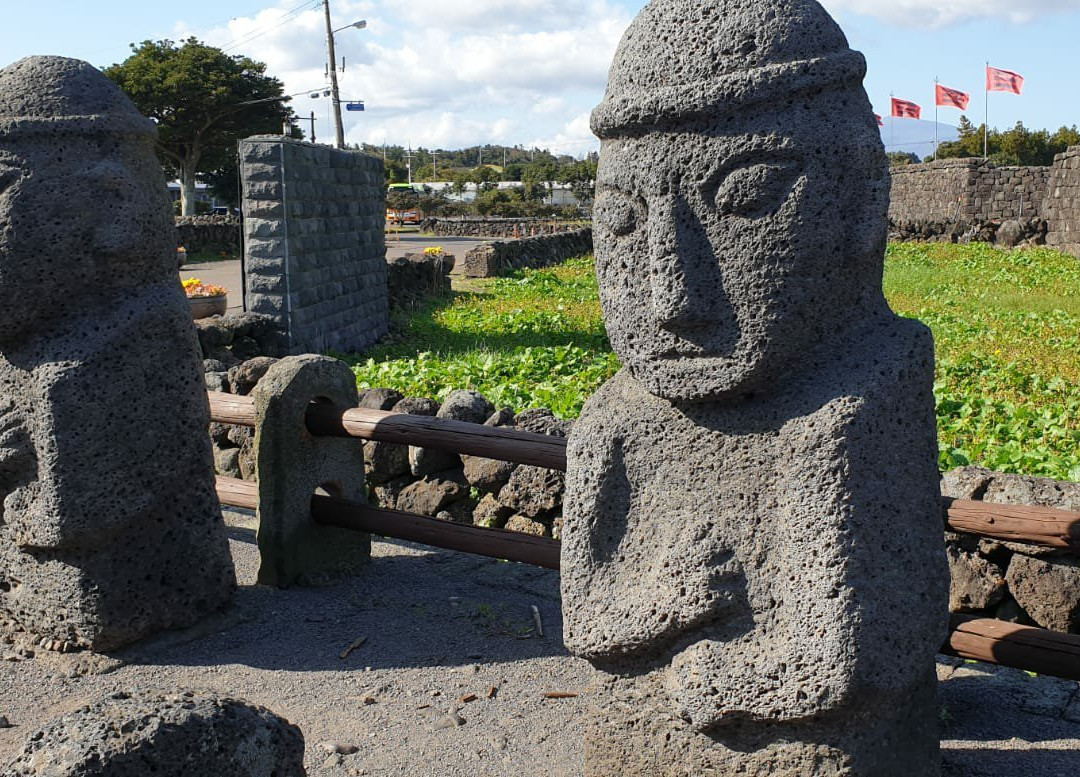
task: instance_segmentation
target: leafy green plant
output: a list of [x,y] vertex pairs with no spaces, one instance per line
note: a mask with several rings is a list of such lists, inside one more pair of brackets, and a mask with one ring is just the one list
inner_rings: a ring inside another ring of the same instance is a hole
[[1080,320],[1080,261],[1044,247],[1004,253],[987,245],[903,244],[889,246],[884,287],[891,304],[899,313],[923,320],[934,332],[937,361],[935,388],[941,466],[943,470],[971,463],[1003,471],[1080,481]]
[[604,331],[591,259],[583,257],[554,268],[521,271],[512,276],[485,282],[477,290],[430,303],[410,316],[397,343],[381,347],[362,360],[353,360],[359,387],[392,387],[410,395],[441,399],[456,389],[477,389],[497,405],[514,408],[547,407],[562,418],[577,417],[585,400],[620,367]]

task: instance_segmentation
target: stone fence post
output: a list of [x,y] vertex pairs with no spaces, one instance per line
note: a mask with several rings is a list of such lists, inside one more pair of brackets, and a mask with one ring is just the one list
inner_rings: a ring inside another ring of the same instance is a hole
[[356,440],[313,436],[306,427],[305,415],[311,402],[329,402],[340,408],[356,407],[358,400],[355,379],[347,365],[329,357],[306,355],[286,358],[273,365],[252,392],[256,410],[255,445],[258,487],[258,544],[260,555],[259,584],[282,586],[327,584],[356,572],[370,557],[370,534],[317,525],[311,515],[311,499],[316,492],[357,502],[365,502],[363,448]]

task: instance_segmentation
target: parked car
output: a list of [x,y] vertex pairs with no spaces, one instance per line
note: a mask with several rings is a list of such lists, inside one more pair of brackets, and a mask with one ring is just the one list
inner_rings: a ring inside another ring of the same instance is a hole
[[[418,208],[414,207],[401,207],[397,208],[387,207],[386,212],[386,220],[388,224],[395,223],[399,225],[410,224],[419,225],[423,218],[423,214]],[[404,183],[402,184],[389,184],[387,191],[388,198],[395,194],[413,194],[417,192],[416,188],[412,185]]]

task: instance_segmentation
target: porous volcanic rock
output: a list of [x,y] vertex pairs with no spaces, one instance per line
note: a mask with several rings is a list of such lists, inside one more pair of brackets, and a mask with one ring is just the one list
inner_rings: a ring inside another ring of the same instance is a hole
[[1,777],[144,777],[150,773],[160,777],[190,777],[194,775],[217,775],[233,777],[304,777],[304,738],[300,729],[263,707],[203,692],[180,689],[121,691],[58,718],[28,737],[21,752],[0,772]]

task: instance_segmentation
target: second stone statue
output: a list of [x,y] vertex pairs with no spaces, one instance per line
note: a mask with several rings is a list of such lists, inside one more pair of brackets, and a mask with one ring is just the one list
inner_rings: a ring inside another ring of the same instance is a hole
[[893,315],[881,290],[889,178],[883,148],[862,83],[866,62],[814,0],[653,0],[629,28],[617,52],[604,101],[593,114],[593,129],[603,142],[594,215],[597,270],[608,333],[625,368],[589,401],[570,439],[562,564],[565,642],[601,670],[601,690],[586,742],[586,775],[931,776],[940,773],[934,656],[945,637],[947,580],[940,519],[933,395],[933,343],[925,326]]

